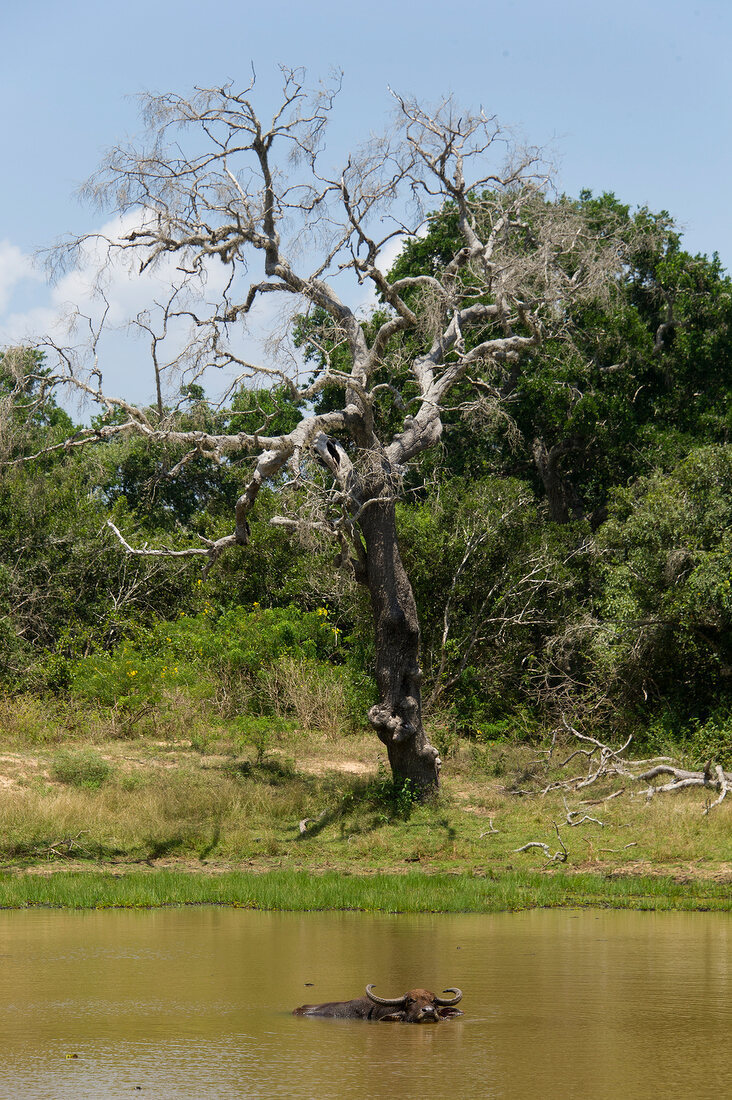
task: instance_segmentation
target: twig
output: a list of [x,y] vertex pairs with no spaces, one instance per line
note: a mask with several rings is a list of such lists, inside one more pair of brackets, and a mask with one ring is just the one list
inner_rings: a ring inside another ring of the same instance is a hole
[[605,823],[598,819],[585,814],[581,817],[577,816],[582,812],[579,810],[571,811],[567,804],[566,799],[563,799],[566,815],[566,822],[568,826],[575,827],[588,822],[594,823],[601,827],[605,827]]
[[624,793],[626,788],[623,787],[603,798],[588,800],[580,800],[580,805],[587,805],[589,806],[602,804],[614,799]]

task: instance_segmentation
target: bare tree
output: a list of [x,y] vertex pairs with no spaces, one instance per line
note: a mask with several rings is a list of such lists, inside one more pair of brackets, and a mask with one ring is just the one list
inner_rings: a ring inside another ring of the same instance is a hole
[[[302,72],[285,70],[281,102],[268,122],[256,114],[252,85],[240,93],[232,86],[197,90],[191,99],[171,94],[142,99],[150,140],[142,147],[114,148],[86,189],[87,196],[121,216],[120,236],[76,238],[54,253],[59,264],[72,265],[92,249],[102,256],[101,294],[105,266],[128,254],[140,274],[174,262],[170,292],[133,321],[149,338],[158,404],[147,409],[105,392],[98,353],[101,322],[90,325],[89,359],[61,347],[57,381],[72,385],[113,414],[106,427],[83,430],[65,444],[70,448],[125,432],[174,441],[187,451],[180,465],[200,453],[221,464],[251,453],[231,535],[189,551],[214,561],[228,546],[247,544],[252,510],[262,485],[292,483],[317,495],[319,509],[308,508],[307,521],[339,543],[338,562],[369,590],[375,629],[378,700],[367,716],[387,750],[393,775],[425,793],[437,788],[441,762],[422,726],[418,612],[398,546],[395,512],[407,466],[440,440],[445,403],[457,384],[477,386],[481,400],[505,401],[524,361],[548,338],[567,333],[572,303],[605,287],[619,255],[595,239],[572,203],[546,199],[547,175],[536,151],[515,149],[493,116],[458,111],[449,98],[432,110],[394,94],[394,119],[387,133],[358,149],[339,172],[326,172],[324,137],[337,88],[307,93]],[[292,431],[272,433],[268,417],[252,432],[181,431],[162,400],[165,382],[174,372],[193,382],[211,365],[234,371],[233,387],[280,388],[300,406],[303,415]],[[241,354],[241,333],[264,297],[290,303],[292,313],[319,317],[307,336],[318,357],[305,367],[279,345],[264,364],[249,364]],[[424,231],[427,215],[446,206],[456,212],[461,241],[452,256],[424,274],[390,280],[384,255]],[[364,316],[362,285],[370,286],[381,306]],[[379,428],[385,404],[399,423],[388,434]],[[286,530],[304,522],[303,512],[274,518]],[[324,411],[320,399],[325,390],[342,395]],[[222,290],[212,298],[221,264],[225,273]]]

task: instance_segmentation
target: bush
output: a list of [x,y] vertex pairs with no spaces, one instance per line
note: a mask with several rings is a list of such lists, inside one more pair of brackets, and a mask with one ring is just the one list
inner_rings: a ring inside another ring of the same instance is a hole
[[[232,750],[235,754],[248,750],[254,750],[254,758],[253,763],[258,766],[263,764],[278,737],[283,731],[283,722],[269,717],[244,715],[232,721],[230,731],[233,735]],[[284,724],[289,732],[289,723]]]
[[260,676],[263,703],[278,717],[294,719],[302,729],[318,729],[331,736],[337,736],[353,727],[355,717],[350,706],[347,677],[344,670],[321,662],[286,655],[281,657],[269,667],[262,669]]
[[410,779],[394,779],[382,763],[379,767],[377,775],[365,782],[356,785],[342,797],[339,809],[340,815],[348,815],[359,809],[375,812],[377,823],[384,824],[397,820],[408,821],[414,810],[420,803],[420,793]]
[[677,713],[681,728],[728,704],[732,659],[732,453],[728,447],[705,447],[694,450],[669,474],[656,473],[614,493],[609,519],[597,534],[605,562],[603,569],[603,590],[598,609],[606,624],[602,667],[595,669],[595,679],[608,678],[610,691],[626,706],[634,707],[642,718],[652,709]]
[[0,696],[0,734],[7,742],[22,744],[41,744],[60,739],[60,735],[55,716],[51,708],[43,700],[28,694],[13,696]]
[[696,766],[702,766],[706,760],[711,760],[713,764],[719,764],[726,769],[732,768],[732,713],[717,711],[704,722],[695,721],[686,751]]
[[54,757],[51,763],[51,776],[55,780],[77,788],[97,789],[107,781],[112,772],[111,765],[92,749],[82,749],[80,750],[60,750]]
[[181,615],[176,622],[159,622],[149,629],[138,628],[110,653],[100,652],[75,662],[70,676],[73,693],[104,705],[134,709],[164,700],[181,690],[196,698],[220,703],[240,710],[264,691],[265,701],[270,693],[260,674],[284,658],[307,662],[310,668],[320,667],[322,680],[327,661],[336,655],[340,631],[329,623],[327,608],[308,613],[293,607],[231,611],[218,615],[208,603],[202,613],[194,616]]

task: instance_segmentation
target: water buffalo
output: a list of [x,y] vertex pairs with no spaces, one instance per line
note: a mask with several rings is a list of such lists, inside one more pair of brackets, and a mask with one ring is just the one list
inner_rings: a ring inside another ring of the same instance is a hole
[[373,994],[374,985],[367,985],[366,996],[343,1002],[329,1002],[317,1005],[303,1005],[294,1010],[293,1015],[329,1017],[340,1019],[361,1019],[388,1022],[434,1023],[453,1017],[463,1015],[462,1011],[454,1007],[462,999],[462,991],[456,988],[446,989],[442,993],[453,993],[453,997],[445,999],[425,989],[414,989],[397,998],[382,998]]

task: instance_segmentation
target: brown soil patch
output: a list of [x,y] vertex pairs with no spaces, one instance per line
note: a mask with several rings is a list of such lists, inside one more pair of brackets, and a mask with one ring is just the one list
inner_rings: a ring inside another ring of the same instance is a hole
[[[283,866],[278,860],[257,859],[237,861],[202,861],[198,859],[169,857],[151,861],[119,863],[100,861],[96,862],[67,859],[16,868],[20,873],[47,877],[59,872],[88,873],[104,873],[119,877],[132,872],[151,873],[158,870],[166,870],[215,876],[233,872],[265,873]],[[612,877],[650,877],[670,879],[679,884],[698,882],[732,883],[732,864],[728,863],[708,867],[698,864],[679,865],[660,867],[643,860],[620,867],[598,861],[586,861],[582,863],[559,868],[547,867],[545,873],[552,874],[560,870],[564,874],[594,873]],[[411,868],[400,863],[389,867],[371,868],[349,867],[345,873],[353,877],[368,877],[380,874],[407,874]],[[311,874],[340,869],[331,863],[307,868]],[[424,874],[445,872],[431,872],[425,869]]]
[[311,760],[298,762],[301,770],[311,775],[322,776],[330,772],[336,772],[361,776],[368,776],[375,772],[373,765],[354,760]]
[[571,867],[561,866],[564,873],[590,873],[601,874],[611,877],[641,877],[669,878],[680,884],[704,881],[732,884],[732,863],[728,862],[709,865],[699,862],[694,862],[662,865],[654,864],[647,860],[638,860],[622,864],[618,864],[597,860],[586,860]]
[[16,753],[2,753],[0,757],[0,789],[8,790],[16,788],[20,782],[28,780],[39,773],[41,766],[38,758],[26,754]]

